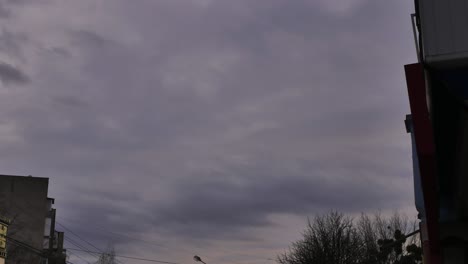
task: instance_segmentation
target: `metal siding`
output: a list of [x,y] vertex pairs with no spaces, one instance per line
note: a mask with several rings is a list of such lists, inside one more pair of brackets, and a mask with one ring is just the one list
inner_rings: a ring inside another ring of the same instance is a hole
[[434,1],[435,6],[434,6],[436,33],[437,31],[436,40],[438,49],[433,51],[436,54],[443,54],[450,53],[451,50],[453,50],[451,46],[452,41],[451,39],[449,17],[448,1],[451,0],[438,1]]
[[423,48],[426,53],[433,53],[437,49],[435,36],[437,35],[435,24],[435,19],[429,19],[430,16],[435,17],[434,10],[434,2],[430,1],[429,2],[425,1],[420,1],[420,7],[419,5],[420,13],[420,19],[422,27],[422,34]]
[[[455,31],[453,32],[460,31],[464,31],[468,30],[466,27],[468,26],[468,22],[467,1],[461,1],[459,6],[454,6],[454,14],[450,17],[452,17],[454,29],[460,29]],[[455,45],[454,50],[457,52],[462,52],[467,50],[468,48],[468,37],[466,37],[460,36],[459,40],[455,42]]]
[[422,37],[425,57],[427,62],[435,66],[442,65],[449,67],[468,64],[468,1],[464,0],[421,0],[419,6],[423,38]]

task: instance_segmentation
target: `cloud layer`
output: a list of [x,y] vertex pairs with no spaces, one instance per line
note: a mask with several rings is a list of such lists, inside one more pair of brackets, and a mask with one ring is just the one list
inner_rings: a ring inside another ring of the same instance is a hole
[[[121,253],[189,263],[194,252],[214,262],[264,262],[287,247],[298,235],[307,217],[334,208],[351,214],[381,210],[405,210],[412,207],[410,144],[403,125],[404,115],[409,112],[402,66],[415,60],[409,16],[413,9],[409,1],[283,1],[176,0],[172,1],[87,1],[3,1],[0,7],[0,82],[0,143],[3,150],[0,161],[4,173],[50,177],[50,195],[57,199],[58,214],[63,224],[103,248],[111,241]],[[83,222],[96,222],[95,229],[84,226]]]

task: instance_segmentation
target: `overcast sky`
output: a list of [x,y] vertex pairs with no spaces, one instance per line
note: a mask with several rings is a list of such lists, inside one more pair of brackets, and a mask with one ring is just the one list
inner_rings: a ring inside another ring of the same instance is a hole
[[[402,65],[417,61],[409,17],[414,9],[411,0],[42,0],[2,0],[0,6],[0,164],[3,174],[31,175],[50,178],[49,194],[56,199],[58,222],[101,249],[113,244],[119,254],[191,264],[193,255],[198,254],[209,264],[267,264],[300,236],[308,217],[334,209],[347,213],[403,211],[414,215],[410,144],[403,122],[409,108]],[[88,248],[94,249],[68,232],[66,236]],[[91,262],[93,258],[87,254],[70,251]],[[69,260],[76,264],[86,263],[73,255]],[[144,263],[122,259],[122,263]],[[68,241],[67,247],[77,248]]]

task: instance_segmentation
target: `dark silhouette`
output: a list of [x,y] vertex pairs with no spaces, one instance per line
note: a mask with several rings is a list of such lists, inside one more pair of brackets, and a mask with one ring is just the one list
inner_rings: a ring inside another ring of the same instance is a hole
[[196,254],[193,258],[195,261],[200,262],[204,264],[207,264],[198,256]]
[[404,234],[414,230],[409,223],[407,219],[397,214],[388,219],[384,218],[379,214],[372,217],[362,214],[360,218],[356,220],[337,212],[332,212],[325,215],[315,217],[311,222],[309,219],[307,227],[302,235],[302,239],[293,243],[288,252],[278,256],[277,261],[281,264],[399,264],[415,264],[422,263],[422,250],[419,244],[419,239],[415,236],[408,237]]

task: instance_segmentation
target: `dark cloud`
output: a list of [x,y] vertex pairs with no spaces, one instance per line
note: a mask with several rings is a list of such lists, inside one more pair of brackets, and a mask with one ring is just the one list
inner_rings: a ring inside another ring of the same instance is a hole
[[[338,161],[326,166],[305,161],[300,172],[278,167],[278,162],[271,164],[270,170],[265,171],[265,167],[243,167],[236,170],[219,173],[214,172],[213,179],[207,179],[203,177],[196,177],[183,183],[179,183],[177,188],[173,189],[178,195],[164,202],[162,206],[156,207],[150,211],[158,212],[154,217],[154,225],[165,227],[161,232],[166,232],[171,229],[175,232],[180,232],[182,236],[207,237],[239,236],[245,228],[273,225],[268,216],[276,214],[312,215],[333,209],[345,212],[358,212],[364,208],[377,211],[384,206],[388,206],[396,208],[402,206],[408,197],[399,197],[395,195],[399,187],[371,179],[380,172],[369,170],[364,163],[356,168],[344,166]],[[253,234],[242,234],[245,238]]]
[[29,77],[28,79],[27,75],[17,68],[7,63],[1,62],[0,63],[0,78],[3,83],[8,84],[23,84],[29,82]]
[[1,1],[0,2],[0,18],[7,19],[11,18],[12,16],[13,10],[14,12],[16,8],[24,6],[25,4],[29,4],[34,2],[37,3],[41,3],[41,4],[46,2],[50,0],[39,0],[35,1],[27,0],[3,0]]
[[[403,208],[412,204],[410,146],[402,121],[408,109],[402,65],[415,59],[409,18],[412,8],[408,1],[350,1],[338,7],[338,1],[288,1],[272,0],[267,6],[261,1],[201,1],[141,1],[137,4],[124,1],[83,1],[73,2],[47,1],[47,8],[35,9],[28,5],[17,5],[0,38],[0,52],[18,64],[0,64],[0,76],[4,82],[25,86],[0,97],[0,145],[5,151],[0,154],[3,173],[34,175],[51,178],[50,195],[54,197],[63,223],[103,248],[110,241],[129,254],[150,255],[155,252],[172,260],[186,262],[175,248],[200,248],[213,255],[224,247],[239,251],[287,247],[272,237],[275,232],[293,233],[302,227],[292,226],[293,221],[331,209],[352,213]],[[91,219],[103,229],[166,244],[169,249],[142,249],[139,243],[93,230],[88,224],[79,223],[80,219]],[[24,65],[27,74],[11,65]],[[214,258],[211,262],[224,263],[226,259]]]
[[[120,188],[110,187],[78,188],[74,201],[70,201],[77,210],[73,217],[78,218],[82,215],[92,215],[99,219],[100,223],[112,230],[126,230],[134,234],[142,234],[151,226],[165,236],[206,239],[239,239],[246,240],[255,239],[255,235],[246,230],[275,225],[269,217],[273,215],[292,215],[310,216],[333,209],[348,213],[362,212],[363,208],[375,212],[382,208],[401,208],[410,197],[403,192],[404,188],[400,185],[404,178],[398,177],[399,171],[384,170],[380,167],[371,164],[341,161],[339,160],[320,163],[312,161],[303,161],[292,164],[269,160],[250,165],[239,166],[225,165],[222,170],[200,172],[182,182],[178,181],[170,188],[171,192],[162,200],[144,201],[138,194],[138,189],[128,187],[126,193],[119,193]],[[140,219],[138,226],[128,224],[136,217]],[[121,222],[114,222],[108,218],[117,215]],[[394,178],[392,184],[381,178]],[[99,209],[107,205],[111,205],[104,210]]]
[[10,11],[5,5],[6,4],[0,3],[0,18],[7,18],[9,17],[11,12]]
[[52,102],[58,104],[63,107],[63,106],[68,107],[73,107],[82,108],[87,106],[88,104],[78,98],[71,96],[57,96],[52,99]]
[[65,58],[70,58],[71,56],[71,52],[68,50],[62,47],[53,47],[47,50],[46,51],[52,54],[54,55],[52,56],[59,56]]
[[3,29],[2,31],[1,29],[0,42],[0,52],[16,57],[22,60],[24,60],[24,55],[22,51],[23,44],[27,41],[27,37],[23,34],[19,34]]
[[105,49],[107,44],[108,44],[109,40],[107,40],[102,36],[95,32],[87,30],[74,30],[70,32],[72,43],[75,47],[77,47],[90,50],[91,49],[97,49],[101,50]]

